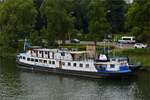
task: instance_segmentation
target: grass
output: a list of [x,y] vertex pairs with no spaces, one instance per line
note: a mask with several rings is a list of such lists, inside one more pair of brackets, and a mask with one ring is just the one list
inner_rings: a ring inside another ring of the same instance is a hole
[[116,52],[114,53],[118,56],[128,56],[132,62],[141,62],[142,63],[144,67],[150,67],[150,49],[116,49],[118,50],[115,49],[111,52]]

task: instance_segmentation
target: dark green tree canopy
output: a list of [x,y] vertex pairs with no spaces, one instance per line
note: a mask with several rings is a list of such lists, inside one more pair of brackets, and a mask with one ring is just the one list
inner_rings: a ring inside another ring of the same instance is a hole
[[124,30],[124,26],[125,18],[124,14],[125,14],[126,5],[125,0],[105,0],[105,8],[107,13],[107,17],[106,17],[112,28],[111,31],[113,33],[123,32]]
[[17,46],[17,42],[19,37],[27,36],[34,31],[35,19],[37,12],[35,8],[32,0],[16,0],[14,3],[14,0],[6,0],[2,2],[0,6],[0,30],[1,38],[3,42],[6,45],[14,47]]
[[104,6],[102,5],[102,1],[96,0],[91,0],[90,4],[89,2],[88,10],[88,14],[89,30],[90,34],[92,34],[91,37],[92,39],[97,40],[102,40],[100,39],[104,38],[105,34],[106,34],[108,33],[110,28],[105,16],[106,16],[105,9],[104,11]]
[[131,4],[126,15],[127,20],[126,22],[126,26],[127,30],[131,31],[132,34],[136,36],[137,36],[138,40],[145,41],[147,41],[148,43],[150,36],[150,1],[148,0],[134,0],[133,4]]
[[43,14],[43,16],[46,16],[47,22],[47,40],[51,40],[53,41],[57,39],[60,39],[65,40],[66,38],[67,33],[71,31],[73,27],[73,18],[66,9],[65,3],[68,1],[65,0],[45,0],[42,6],[41,7],[41,11]]

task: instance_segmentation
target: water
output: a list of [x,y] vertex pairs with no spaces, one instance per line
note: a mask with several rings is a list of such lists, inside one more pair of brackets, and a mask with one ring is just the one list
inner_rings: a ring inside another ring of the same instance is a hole
[[138,73],[138,75],[131,77],[133,78],[123,79],[94,79],[75,77],[69,76],[65,76],[50,74],[35,72],[19,70],[16,67],[15,63],[15,59],[9,58],[1,58],[0,61],[0,100],[150,100],[150,71],[142,71]]

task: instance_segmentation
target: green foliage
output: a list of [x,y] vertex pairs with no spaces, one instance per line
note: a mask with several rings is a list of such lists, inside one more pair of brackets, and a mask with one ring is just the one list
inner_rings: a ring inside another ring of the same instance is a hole
[[107,14],[107,19],[109,23],[110,24],[112,29],[111,30],[112,34],[113,33],[123,32],[124,30],[125,15],[126,7],[127,9],[127,3],[126,5],[125,0],[105,0],[104,3],[105,3],[105,7]]
[[127,19],[126,24],[126,28],[133,33],[134,33],[134,35],[138,37],[139,40],[147,42],[149,41],[149,38],[146,37],[150,37],[150,1],[148,0],[135,0],[133,4],[131,4],[126,15]]
[[35,23],[35,19],[37,12],[32,1],[33,0],[15,0],[15,3],[14,0],[5,0],[0,6],[0,30],[1,38],[0,36],[1,42],[1,43],[3,46],[17,48],[18,44],[18,39],[21,37],[29,36],[33,31]]
[[75,29],[76,29],[80,31],[82,31],[82,33],[88,33],[88,21],[87,16],[88,10],[88,6],[91,0],[71,0],[73,1],[72,4],[72,15],[75,16],[75,23],[74,21]]
[[32,44],[31,45],[41,46],[42,44],[42,37],[37,34],[40,34],[36,31],[34,32],[30,35],[30,41]]
[[65,40],[66,38],[67,33],[71,31],[73,27],[73,18],[72,16],[68,14],[67,10],[65,8],[65,0],[45,0],[41,8],[41,12],[43,13],[43,16],[46,16],[47,22],[47,33],[49,34],[46,34],[47,38],[45,39],[47,39],[49,43],[59,39]]
[[[43,0],[42,4],[40,3],[34,3],[33,0],[3,0],[3,2],[0,2],[0,47],[7,48],[17,48],[21,47],[18,41],[23,40],[26,36],[32,45],[37,45],[47,47],[54,45],[56,40],[63,40],[63,43],[67,39],[77,38],[81,40],[90,40],[99,41],[106,37],[105,36],[111,32],[114,33],[125,33],[127,29],[129,35],[135,35],[138,40],[144,41],[150,43],[150,0],[134,0],[133,4],[126,5],[124,0]],[[125,23],[126,30],[124,31],[124,26],[125,17],[127,22]],[[128,7],[127,11],[126,16],[124,14],[126,10],[126,7]]]
[[108,33],[110,28],[105,17],[104,6],[103,8],[102,1],[96,0],[91,0],[90,4],[89,2],[88,10],[89,8],[88,13],[89,29],[89,31],[91,35],[92,40],[96,40],[94,41],[101,40],[103,37],[104,39],[105,34],[106,34]]

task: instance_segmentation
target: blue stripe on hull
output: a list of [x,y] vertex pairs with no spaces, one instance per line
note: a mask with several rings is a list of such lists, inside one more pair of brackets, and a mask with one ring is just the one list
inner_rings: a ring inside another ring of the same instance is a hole
[[117,73],[115,74],[119,73],[121,74],[122,73],[131,73],[131,70],[127,70],[123,71],[97,71],[100,73],[111,73],[109,74],[114,73],[114,74]]

